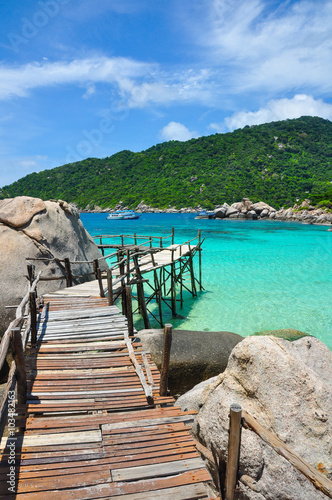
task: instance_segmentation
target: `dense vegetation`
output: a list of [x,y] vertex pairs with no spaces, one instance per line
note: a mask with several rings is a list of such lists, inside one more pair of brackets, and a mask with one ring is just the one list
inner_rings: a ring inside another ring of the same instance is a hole
[[88,206],[113,207],[120,201],[132,208],[143,200],[146,204],[162,208],[169,206],[201,206],[209,208],[225,202],[232,203],[248,196],[253,201],[262,200],[276,207],[293,205],[298,200],[309,198],[317,204],[332,204],[332,125],[330,121],[314,117],[301,118],[242,128],[231,133],[206,136],[184,142],[172,141],[160,144],[139,153],[124,151],[103,159],[91,158],[27,176],[8,186],[4,186],[0,192],[0,198],[27,195],[46,199],[55,198],[77,203],[80,208]]

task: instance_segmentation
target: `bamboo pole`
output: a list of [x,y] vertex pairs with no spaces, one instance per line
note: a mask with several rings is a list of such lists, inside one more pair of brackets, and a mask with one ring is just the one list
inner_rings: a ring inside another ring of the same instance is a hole
[[32,346],[35,346],[37,341],[37,316],[36,299],[36,295],[35,291],[31,291],[30,293],[29,291],[29,299],[30,321],[31,343]]
[[108,305],[111,306],[114,304],[113,295],[113,286],[112,277],[112,273],[111,269],[108,268],[107,271],[107,277],[108,295]]
[[230,409],[230,419],[229,432],[228,451],[225,484],[225,500],[234,500],[236,483],[237,483],[240,452],[241,437],[242,423],[241,419],[242,413],[242,409],[240,405],[236,403],[232,403]]
[[126,296],[127,308],[126,306],[127,311],[128,331],[129,337],[133,337],[134,335],[133,315],[132,308],[132,298],[131,287],[130,285],[126,285]]
[[16,365],[17,390],[18,404],[26,404],[27,383],[25,361],[25,357],[23,348],[20,328],[12,328],[13,352],[13,357],[15,361]]
[[160,383],[160,396],[166,396],[167,394],[168,379],[171,348],[172,340],[172,324],[165,324],[164,331],[163,349],[162,358],[161,372]]

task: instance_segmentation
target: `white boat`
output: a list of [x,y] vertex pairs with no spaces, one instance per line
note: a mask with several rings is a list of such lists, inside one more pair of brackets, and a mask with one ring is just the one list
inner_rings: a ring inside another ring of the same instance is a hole
[[118,210],[118,211],[111,213],[108,214],[107,219],[110,220],[130,220],[137,219],[141,216],[138,214],[133,210]]

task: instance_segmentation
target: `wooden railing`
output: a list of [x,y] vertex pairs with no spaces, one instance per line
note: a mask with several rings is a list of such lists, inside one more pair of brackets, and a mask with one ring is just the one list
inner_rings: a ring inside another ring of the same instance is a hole
[[25,372],[24,353],[30,334],[32,343],[36,341],[37,308],[38,310],[37,299],[37,285],[41,277],[41,273],[38,273],[37,277],[30,283],[28,291],[16,309],[15,319],[10,323],[1,340],[0,347],[0,370],[3,368],[11,343],[13,347],[12,351],[13,357],[6,385],[5,390],[0,401],[0,436],[2,436],[7,421],[8,405],[8,394],[17,387],[17,394],[18,404],[25,404],[26,392],[26,379]]
[[244,412],[239,404],[232,404],[230,408],[230,412],[229,416],[230,420],[229,428],[228,449],[226,470],[224,465],[225,463],[220,454],[212,453],[198,442],[197,447],[213,467],[217,467],[220,495],[223,500],[232,500],[236,499],[236,490],[237,482],[240,481],[246,486],[255,492],[259,491],[256,481],[249,476],[241,473],[239,467],[242,427],[253,431],[267,444],[271,447],[280,455],[284,458],[301,473],[308,478],[314,486],[328,497],[332,499],[332,482],[323,474],[303,459],[287,445],[274,433],[266,429],[253,417],[245,411]]

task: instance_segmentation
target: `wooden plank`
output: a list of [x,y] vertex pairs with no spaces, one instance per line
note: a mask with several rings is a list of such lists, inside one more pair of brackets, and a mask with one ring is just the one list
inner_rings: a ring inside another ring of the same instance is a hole
[[[210,480],[210,476],[205,469],[181,473],[167,477],[128,482],[102,483],[84,488],[80,488],[58,491],[47,491],[47,500],[83,500],[103,498],[110,498],[117,495],[133,494],[150,491],[157,491],[181,485],[192,484],[198,483]],[[18,500],[45,500],[45,493],[26,493],[23,495],[17,495]]]
[[[58,434],[36,435],[31,435],[17,436],[16,441],[17,446],[25,447],[29,447],[47,445],[54,445],[66,443],[70,444],[81,443],[94,443],[102,441],[101,430],[93,430],[95,431],[77,432],[73,432]],[[11,438],[5,437],[1,439],[0,445],[0,449],[5,449],[10,442]]]
[[204,483],[198,483],[192,484],[179,486],[171,488],[166,488],[161,490],[157,490],[124,495],[120,495],[112,496],[112,500],[180,500],[207,499],[207,489]]
[[112,469],[112,477],[113,481],[128,481],[157,477],[167,476],[197,469],[204,468],[204,461],[200,458],[191,458],[193,459],[175,461],[165,464],[158,464],[120,469]]
[[[152,419],[144,419],[138,420],[134,422],[134,426],[137,427],[151,425],[156,425],[168,423],[183,422],[191,423],[195,420],[193,415],[180,415],[178,416],[168,417],[164,417]],[[123,422],[118,422],[110,424],[104,424],[102,427],[102,433],[116,429],[123,429],[128,428],[133,426],[133,423],[129,421],[121,421]]]

